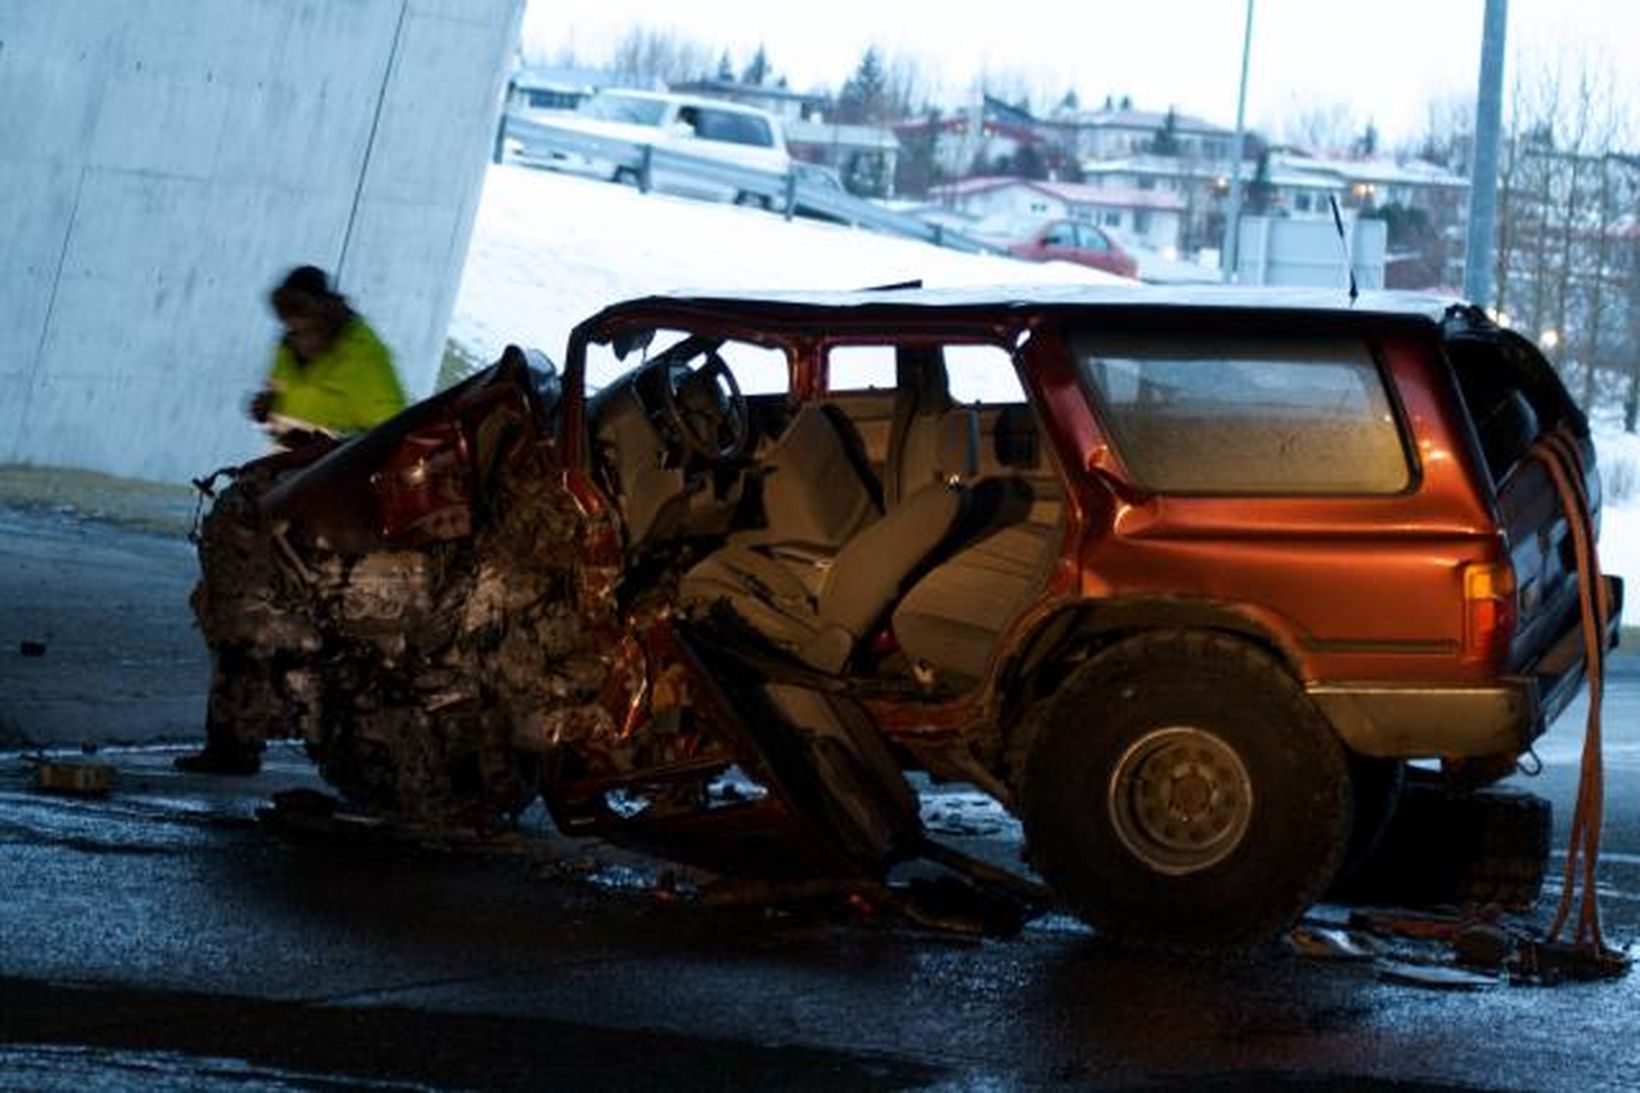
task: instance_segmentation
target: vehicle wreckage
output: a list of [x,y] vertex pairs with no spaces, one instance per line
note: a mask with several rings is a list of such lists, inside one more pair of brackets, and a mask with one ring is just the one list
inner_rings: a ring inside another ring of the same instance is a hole
[[[1576,534],[1592,530],[1600,500],[1587,424],[1536,349],[1453,301],[1385,294],[1348,306],[1331,295],[1098,288],[940,292],[908,288],[854,293],[652,297],[611,306],[574,329],[562,374],[543,356],[510,347],[496,364],[354,439],[316,444],[237,467],[202,521],[196,615],[214,657],[210,718],[244,740],[301,737],[326,780],[357,805],[417,821],[496,829],[540,794],[558,827],[735,875],[872,878],[927,848],[905,769],[974,784],[1023,817],[1031,863],[1074,911],[1114,938],[1195,945],[1243,945],[1278,933],[1368,853],[1389,822],[1407,759],[1440,759],[1452,791],[1480,788],[1510,773],[1614,637],[1620,582],[1598,583],[1602,642],[1584,642]],[[1572,474],[1583,489],[1583,510],[1556,502],[1554,480]]]

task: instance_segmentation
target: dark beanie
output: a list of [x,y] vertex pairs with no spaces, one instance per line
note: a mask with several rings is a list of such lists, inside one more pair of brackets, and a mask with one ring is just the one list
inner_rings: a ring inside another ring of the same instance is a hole
[[275,293],[298,293],[318,297],[333,295],[326,273],[318,267],[311,265],[302,265],[291,270],[277,289]]
[[271,301],[276,312],[282,315],[289,311],[293,303],[301,307],[300,301],[307,300],[322,303],[343,300],[341,296],[332,289],[327,275],[321,268],[311,265],[302,265],[292,269],[271,294]]

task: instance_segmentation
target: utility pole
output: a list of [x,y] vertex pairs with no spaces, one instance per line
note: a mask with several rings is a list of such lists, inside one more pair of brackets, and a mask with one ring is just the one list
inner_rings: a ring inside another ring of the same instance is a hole
[[1232,149],[1232,165],[1226,235],[1221,251],[1221,268],[1223,279],[1229,281],[1234,278],[1238,258],[1242,195],[1241,169],[1245,136],[1245,109],[1254,13],[1254,0],[1246,0],[1246,13],[1234,141]]
[[1464,292],[1470,301],[1482,307],[1492,304],[1493,280],[1492,262],[1496,222],[1496,198],[1502,103],[1502,91],[1507,21],[1507,0],[1485,0],[1482,47],[1476,105],[1476,135],[1467,230],[1464,282]]

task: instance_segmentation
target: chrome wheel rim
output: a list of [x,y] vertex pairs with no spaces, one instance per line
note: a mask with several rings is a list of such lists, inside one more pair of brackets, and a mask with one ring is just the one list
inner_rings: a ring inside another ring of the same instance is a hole
[[1246,767],[1234,749],[1213,733],[1189,726],[1172,726],[1149,731],[1123,752],[1110,777],[1107,799],[1110,820],[1121,843],[1148,867],[1163,874],[1182,875],[1206,869],[1224,860],[1239,846],[1247,833],[1253,809],[1253,789]]

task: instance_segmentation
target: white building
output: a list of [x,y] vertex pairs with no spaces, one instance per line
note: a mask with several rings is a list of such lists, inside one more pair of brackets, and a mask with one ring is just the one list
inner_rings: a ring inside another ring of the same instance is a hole
[[1186,202],[1176,193],[1002,177],[978,177],[931,189],[929,199],[979,219],[999,214],[1019,217],[1066,218],[1114,229],[1157,251],[1170,254],[1178,249]]
[[1141,110],[1122,106],[1107,105],[1104,109],[1089,111],[1058,109],[1048,121],[1055,127],[1068,134],[1076,156],[1082,160],[1110,160],[1146,154],[1156,150],[1157,137],[1167,130],[1176,144],[1171,153],[1179,158],[1229,163],[1234,153],[1234,131],[1187,114]]

